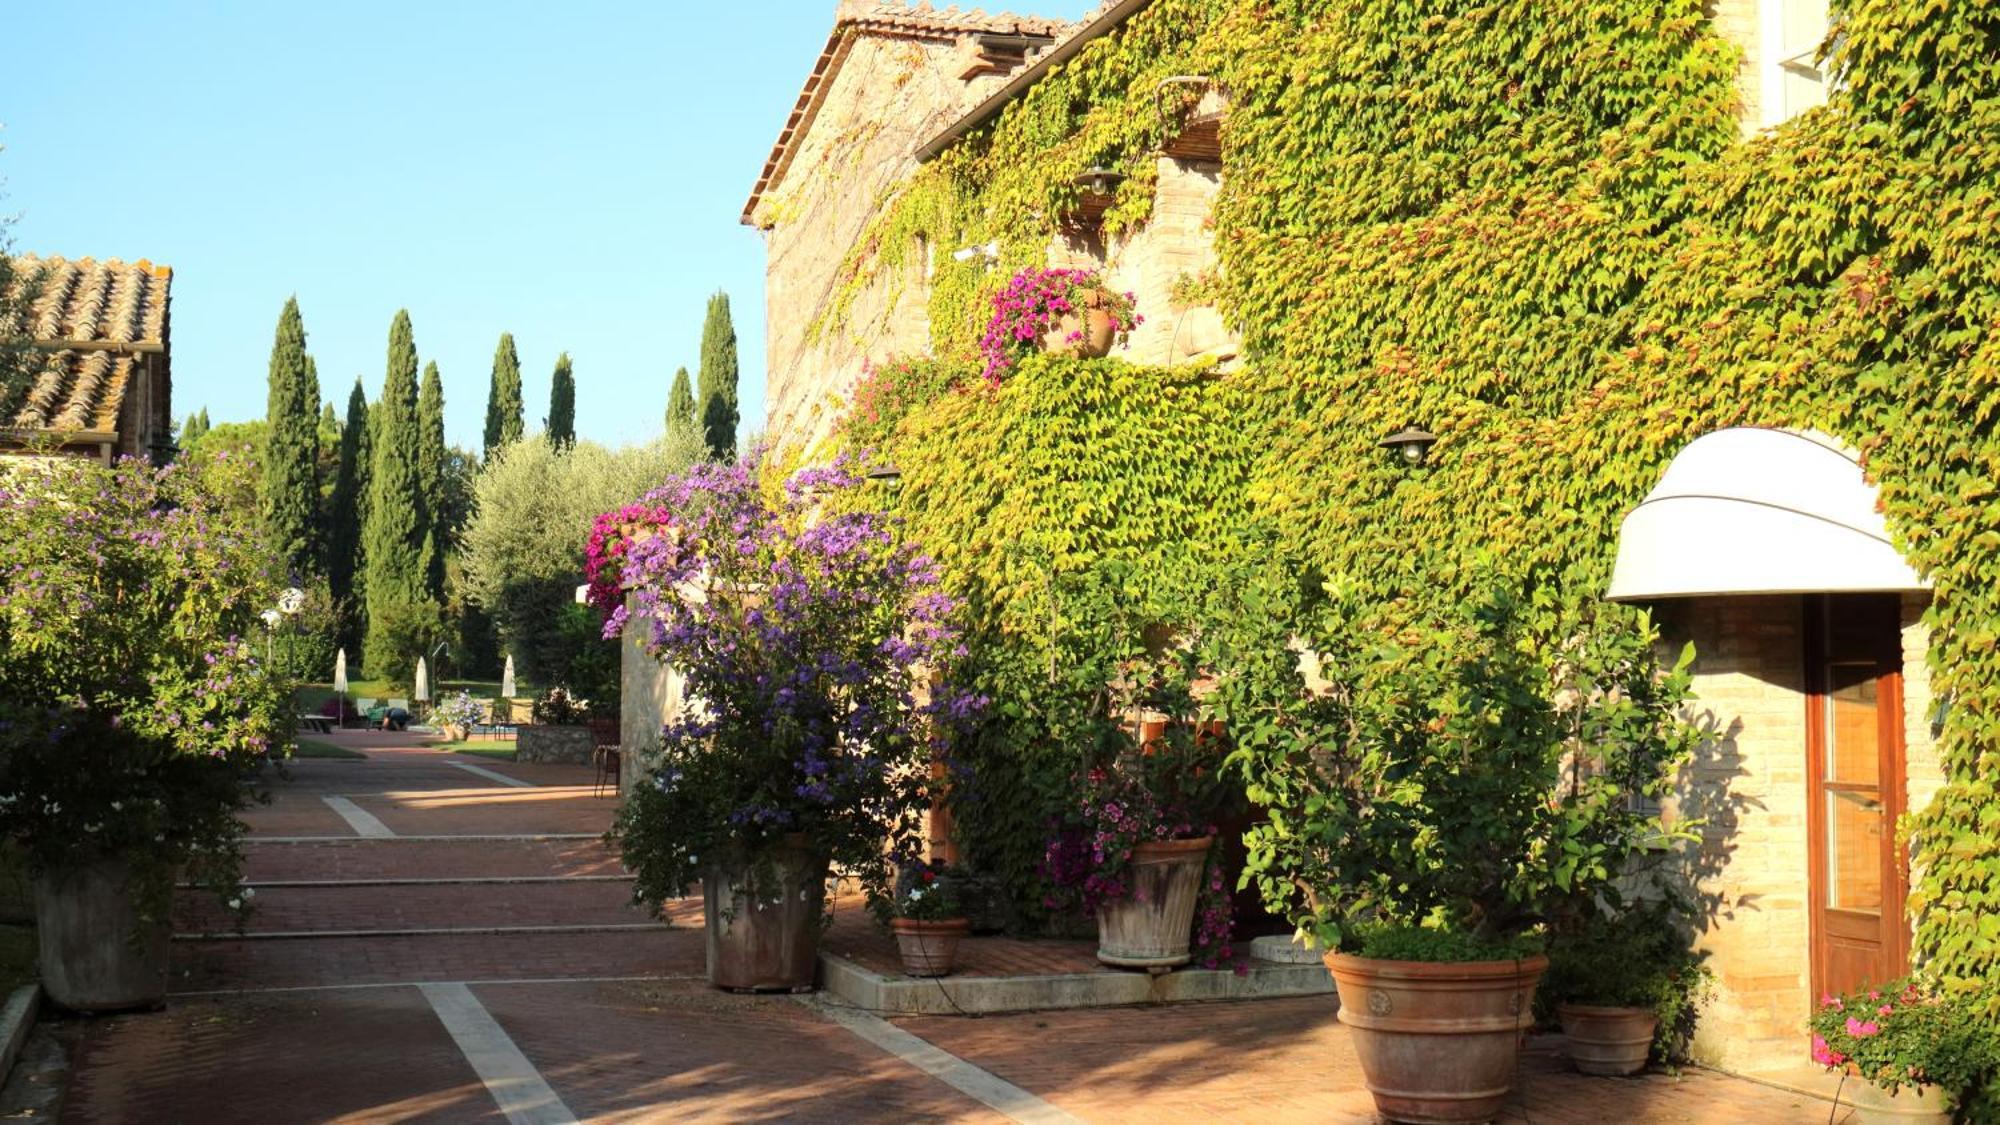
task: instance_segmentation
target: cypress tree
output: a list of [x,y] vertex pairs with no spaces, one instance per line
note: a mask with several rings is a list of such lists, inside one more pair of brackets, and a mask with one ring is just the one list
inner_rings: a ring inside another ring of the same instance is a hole
[[329,431],[338,432],[341,424],[334,404],[330,400],[324,404],[319,423],[319,429],[322,434]]
[[178,443],[181,449],[187,450],[211,428],[205,407],[200,411],[189,415],[184,424]]
[[392,626],[409,619],[411,609],[426,600],[424,544],[430,532],[420,478],[421,442],[417,412],[417,358],[408,311],[399,310],[392,325],[384,387],[377,408],[367,519],[363,535],[364,579],[368,630],[364,647],[364,666],[374,676],[393,676],[405,671],[397,666],[408,654],[398,651]]
[[369,475],[366,459],[370,445],[368,439],[368,404],[361,381],[358,376],[349,396],[345,423],[341,431],[335,480],[329,502],[327,571],[332,598],[347,607],[347,619],[354,623],[341,631],[343,644],[351,644],[360,635],[357,581],[361,567],[361,543],[363,500]]
[[670,432],[682,425],[690,424],[695,421],[696,405],[687,369],[683,366],[677,370],[671,387],[666,416],[666,426]]
[[559,450],[571,448],[575,441],[575,385],[571,360],[566,352],[559,356],[553,374],[549,414],[545,420],[546,435],[553,447]]
[[718,460],[728,460],[734,457],[738,422],[738,376],[737,340],[731,317],[729,299],[725,292],[718,291],[709,300],[702,336],[699,375],[701,418],[711,456]]
[[317,386],[305,348],[305,333],[295,296],[286,302],[279,319],[269,363],[267,409],[269,436],[263,463],[261,498],[263,520],[269,547],[295,575],[315,574],[320,569]]
[[511,332],[500,335],[494,358],[484,432],[483,459],[490,460],[498,449],[520,440],[524,433],[522,381],[518,356]]
[[444,486],[447,454],[444,420],[444,401],[439,371],[436,362],[426,364],[418,402],[419,436],[419,479],[429,534],[424,543],[423,568],[427,595],[433,600],[443,602],[445,578]]

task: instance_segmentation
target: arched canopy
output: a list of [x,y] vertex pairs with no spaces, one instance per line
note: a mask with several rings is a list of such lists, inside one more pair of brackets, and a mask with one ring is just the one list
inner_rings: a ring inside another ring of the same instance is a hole
[[1690,442],[1673,460],[1652,492],[1626,516],[1620,531],[1617,560],[1607,598],[1620,601],[1712,595],[1923,590],[1929,585],[1909,567],[1891,541],[1872,486],[1853,452],[1837,440],[1817,432],[1742,427],[1716,431]]

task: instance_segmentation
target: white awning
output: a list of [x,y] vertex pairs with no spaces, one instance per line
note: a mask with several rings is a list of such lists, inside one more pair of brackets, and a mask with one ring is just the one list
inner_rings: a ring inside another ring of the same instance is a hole
[[1690,442],[1672,461],[1656,487],[1622,523],[1609,600],[1634,600],[1725,594],[1903,591],[1929,588],[1894,548],[1877,505],[1877,490],[1865,477],[1852,450],[1822,433],[1746,427],[1716,431]]

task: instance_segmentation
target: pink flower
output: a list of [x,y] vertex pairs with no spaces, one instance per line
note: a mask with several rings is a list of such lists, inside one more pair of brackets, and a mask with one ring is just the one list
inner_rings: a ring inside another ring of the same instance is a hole
[[1872,1021],[1864,1022],[1850,1016],[1846,1021],[1845,1028],[1848,1035],[1857,1038],[1867,1038],[1880,1032],[1880,1026]]
[[1842,1065],[1846,1057],[1832,1050],[1822,1036],[1815,1034],[1812,1040],[1811,1056],[1815,1062],[1831,1067]]
[[1892,1007],[1886,1003],[1877,1008],[1878,1015],[1882,1016],[1886,1016],[1890,1015],[1892,1011]]

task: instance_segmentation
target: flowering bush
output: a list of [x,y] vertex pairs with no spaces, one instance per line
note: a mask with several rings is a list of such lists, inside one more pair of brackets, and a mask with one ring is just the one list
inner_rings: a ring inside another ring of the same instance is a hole
[[535,723],[553,725],[581,725],[589,717],[591,701],[573,696],[566,688],[558,686],[551,689],[532,703],[532,718]]
[[850,449],[880,448],[892,437],[898,424],[913,412],[971,383],[975,368],[962,362],[917,358],[893,358],[879,364],[864,360],[862,376],[851,393],[849,407],[841,422],[842,434]]
[[[1144,320],[1136,312],[1136,295],[1114,293],[1104,288],[1099,274],[1092,270],[1051,268],[1025,270],[1015,275],[1006,287],[993,297],[994,311],[981,338],[980,351],[985,360],[984,378],[995,385],[1021,358],[1039,348],[1043,337],[1066,316],[1094,308],[1111,316],[1121,341]],[[1071,332],[1071,342],[1081,338],[1080,332]]]
[[469,728],[485,719],[487,703],[471,696],[469,692],[461,691],[441,702],[434,711],[435,720],[444,725]]
[[935,566],[914,545],[897,540],[892,522],[873,512],[824,510],[863,481],[842,462],[765,487],[752,456],[732,466],[702,465],[671,479],[645,501],[672,510],[677,533],[633,541],[625,553],[621,584],[632,596],[605,624],[607,638],[633,624],[649,652],[683,672],[689,697],[700,701],[664,726],[658,764],[625,805],[615,829],[642,901],[678,897],[725,855],[748,862],[751,893],[770,878],[769,856],[798,839],[859,877],[872,895],[885,895],[893,856],[916,855],[931,763],[951,725],[970,716],[977,700],[945,689],[918,701],[928,670],[960,653],[951,600],[941,592]]
[[13,463],[0,470],[0,831],[18,842],[36,873],[64,870],[103,859],[128,860],[142,911],[162,917],[177,871],[240,902],[240,824],[234,815],[252,799],[252,780],[268,756],[289,742],[289,685],[265,666],[254,637],[279,585],[257,533],[254,504],[238,494],[245,480],[226,462],[200,461],[158,471],[134,460],[108,466],[67,459]]
[[919,921],[941,921],[965,917],[965,912],[951,883],[943,877],[948,873],[941,865],[927,863],[908,868],[905,883],[886,903],[888,916]]
[[622,605],[624,594],[622,586],[625,554],[633,542],[656,534],[671,533],[671,512],[657,505],[631,504],[596,517],[586,548],[586,573],[589,603],[607,618]]
[[[1220,782],[1223,746],[1214,729],[1178,722],[1141,725],[1143,741],[1122,730],[1074,782],[1080,800],[1071,812],[1057,820],[1043,860],[1042,874],[1054,889],[1043,904],[1053,910],[1077,907],[1090,912],[1128,897],[1132,851],[1141,843],[1215,837],[1204,864],[1192,946],[1195,959],[1209,968],[1230,957],[1231,900],[1222,875],[1220,841],[1214,821],[1227,792]],[[1125,665],[1124,684],[1144,685],[1140,694],[1125,702],[1158,704],[1166,714],[1190,714],[1195,706],[1183,687],[1173,684],[1176,661],[1132,660]]]
[[2000,1046],[1995,1043],[1989,1028],[1967,1002],[1944,996],[1919,978],[1907,978],[1842,996],[1825,996],[1810,1020],[1813,1060],[1831,1069],[1846,1069],[1890,1093],[1906,1085],[1935,1086],[1955,1098],[2000,1071]]

